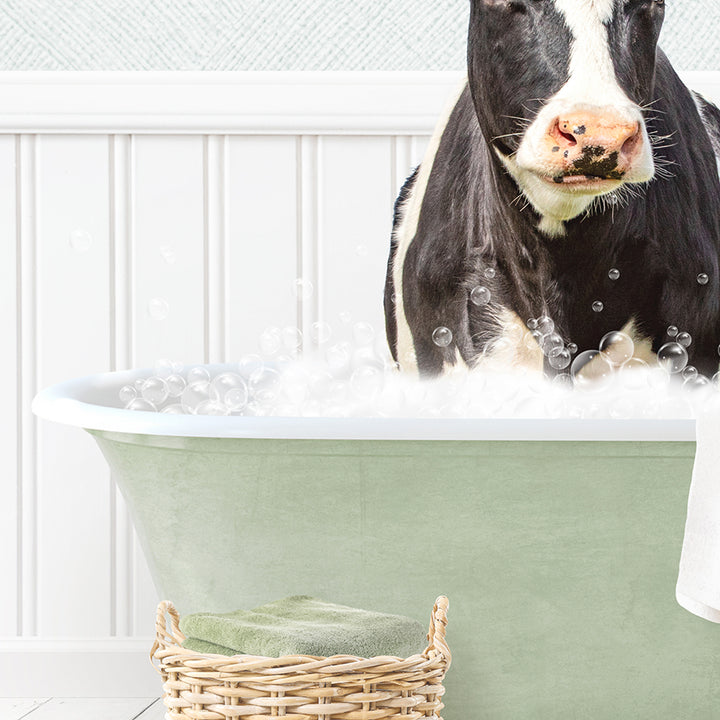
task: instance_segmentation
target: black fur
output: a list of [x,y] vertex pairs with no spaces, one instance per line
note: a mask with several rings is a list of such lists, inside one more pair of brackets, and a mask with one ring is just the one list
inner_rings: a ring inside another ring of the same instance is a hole
[[[650,133],[658,137],[672,136],[654,156],[666,170],[628,202],[567,221],[565,237],[551,238],[537,230],[539,218],[532,208],[515,202],[520,191],[491,148],[513,152],[520,142],[517,136],[495,139],[518,128],[504,114],[532,120],[541,100],[554,94],[566,80],[570,36],[562,21],[545,15],[556,12],[551,3],[473,0],[469,52],[469,84],[456,105],[442,137],[424,198],[417,231],[408,249],[403,269],[403,304],[412,335],[420,374],[428,376],[442,372],[444,363],[454,364],[457,350],[470,367],[500,331],[494,310],[507,307],[524,321],[547,314],[555,321],[558,334],[583,350],[597,348],[603,335],[635,318],[639,332],[651,338],[654,352],[669,340],[665,330],[672,324],[691,334],[690,363],[709,376],[717,372],[720,335],[720,188],[715,153],[720,143],[720,110],[699,98],[705,119],[718,130],[711,139],[690,93],[655,44],[661,21],[655,3],[637,0],[616,11],[635,14],[614,18],[608,29],[619,80],[631,98],[644,107]],[[391,299],[395,242],[390,255],[385,304],[389,344],[397,357],[395,312]],[[478,307],[469,301],[470,290],[480,284],[492,291],[492,305]],[[441,325],[452,329],[454,340],[448,348],[440,348],[432,342],[432,331]],[[620,280],[612,281],[607,275],[611,267],[621,270]],[[706,286],[696,282],[700,272],[710,276]],[[593,312],[594,301],[602,301],[604,312]],[[407,184],[397,203],[400,207],[409,193]],[[485,269],[494,268],[495,278],[486,278]],[[633,65],[633,51],[641,58]],[[547,41],[539,34],[550,31]]]
[[[397,362],[396,352],[397,338],[397,327],[395,307],[395,294],[394,281],[392,269],[393,265],[392,261],[397,249],[397,241],[393,230],[391,242],[390,256],[391,260],[388,264],[384,294],[384,307],[386,331],[386,336],[394,358]],[[407,201],[417,178],[419,168],[418,166],[406,180],[395,203],[393,217],[393,228],[396,229],[401,221],[403,206]]]

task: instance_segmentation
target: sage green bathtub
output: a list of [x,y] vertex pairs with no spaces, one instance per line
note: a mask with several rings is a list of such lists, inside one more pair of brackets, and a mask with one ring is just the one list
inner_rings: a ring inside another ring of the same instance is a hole
[[450,597],[448,640],[454,657],[447,681],[445,720],[621,720],[718,720],[720,716],[720,628],[691,615],[676,604],[674,594],[694,452],[693,442],[636,442],[262,439],[177,437],[92,430],[127,501],[161,596],[174,601],[182,614],[200,610],[223,611],[253,606],[291,594],[309,594],[340,603],[410,615],[426,624],[436,595]]

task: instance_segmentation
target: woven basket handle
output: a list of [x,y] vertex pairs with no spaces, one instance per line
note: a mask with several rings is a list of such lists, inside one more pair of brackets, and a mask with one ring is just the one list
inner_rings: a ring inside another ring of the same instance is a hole
[[[171,601],[163,601],[158,604],[156,615],[156,634],[154,642],[150,652],[150,658],[151,662],[161,674],[163,674],[161,669],[155,666],[154,660],[156,651],[162,647],[170,645],[181,645],[185,638],[179,627],[179,613]],[[166,613],[170,618],[170,628],[168,629],[166,622]]]
[[451,653],[446,641],[447,613],[449,602],[448,598],[444,596],[439,596],[435,602],[430,622],[430,627],[428,633],[428,645],[423,654],[429,657],[433,652],[443,655],[447,660],[449,666],[452,659]]

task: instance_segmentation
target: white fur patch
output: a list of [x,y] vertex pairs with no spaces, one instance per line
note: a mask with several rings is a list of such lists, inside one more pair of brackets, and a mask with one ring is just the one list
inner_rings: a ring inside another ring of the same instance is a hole
[[403,301],[403,270],[408,249],[416,234],[422,205],[430,176],[441,139],[454,108],[467,84],[464,80],[459,90],[448,105],[437,124],[419,169],[414,185],[402,209],[402,215],[394,235],[397,242],[397,247],[393,261],[393,275],[395,306],[395,316],[397,331],[397,359],[401,369],[405,372],[418,372],[417,361],[412,334],[405,312]]

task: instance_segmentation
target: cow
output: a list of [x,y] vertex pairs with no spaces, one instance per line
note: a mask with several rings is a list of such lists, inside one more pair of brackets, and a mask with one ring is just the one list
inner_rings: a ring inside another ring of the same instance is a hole
[[708,377],[717,372],[720,335],[720,185],[716,158],[720,152],[720,110],[684,85],[657,44],[664,16],[664,0],[471,0],[467,81],[450,111],[440,120],[422,162],[406,182],[396,202],[384,301],[388,344],[399,369],[429,378],[457,368],[477,368],[490,359],[502,367],[521,367],[549,374],[568,373],[572,353],[596,349],[612,330],[632,338],[633,356],[654,363],[658,352],[679,333],[692,365]]

